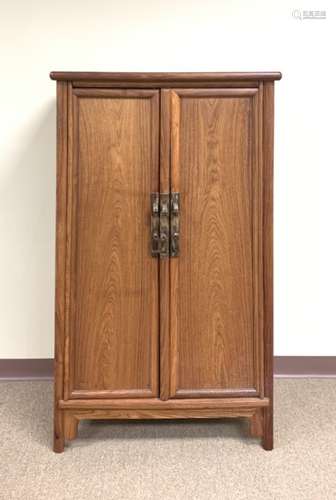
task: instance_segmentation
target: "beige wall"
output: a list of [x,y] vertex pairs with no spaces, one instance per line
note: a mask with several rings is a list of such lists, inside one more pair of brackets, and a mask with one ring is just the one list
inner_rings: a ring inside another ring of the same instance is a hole
[[276,355],[336,355],[336,341],[334,315],[336,246],[335,241],[336,188],[334,79],[335,75],[335,8],[331,1],[316,1],[313,8],[327,11],[327,20],[297,21],[291,16],[294,8],[310,9],[311,5],[290,1],[158,0],[97,0],[93,1],[75,0],[1,0],[0,23],[0,266],[0,358],[49,357],[53,351],[54,251],[55,211],[55,84],[48,79],[49,70],[172,71],[281,70],[284,79],[276,85],[275,209],[275,311]]

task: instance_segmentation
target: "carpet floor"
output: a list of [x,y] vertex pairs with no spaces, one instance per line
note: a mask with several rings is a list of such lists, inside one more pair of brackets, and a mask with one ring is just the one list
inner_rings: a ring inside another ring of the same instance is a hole
[[252,499],[265,500],[327,500],[336,499],[336,379],[277,379],[275,385],[275,449],[271,452],[263,451],[257,439],[246,438],[246,422],[241,420],[137,422],[81,422],[79,429],[79,437],[68,446],[63,454],[54,454],[51,449],[52,421],[52,385],[51,381],[0,382],[0,500],[84,500],[88,499],[125,500],[183,500]]

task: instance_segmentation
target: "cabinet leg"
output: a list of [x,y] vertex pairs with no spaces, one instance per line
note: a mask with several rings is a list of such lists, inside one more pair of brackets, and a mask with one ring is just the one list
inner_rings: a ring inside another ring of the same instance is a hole
[[260,438],[263,437],[263,415],[262,411],[256,411],[256,412],[249,420],[249,433],[251,437],[256,437]]
[[64,450],[65,439],[64,438],[64,431],[63,412],[59,410],[55,409],[54,416],[54,429],[53,444],[53,448],[54,452],[58,453],[62,453]]
[[78,433],[78,420],[70,414],[67,414],[65,411],[64,416],[64,436],[66,440],[72,440],[76,438]]
[[269,407],[264,409],[263,435],[263,439],[262,444],[264,449],[267,450],[273,450],[273,410],[272,406]]

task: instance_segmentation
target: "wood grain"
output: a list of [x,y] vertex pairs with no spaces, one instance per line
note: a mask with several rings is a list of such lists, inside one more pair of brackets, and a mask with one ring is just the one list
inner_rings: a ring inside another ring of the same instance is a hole
[[273,450],[273,163],[274,123],[274,84],[267,82],[264,86],[263,127],[263,157],[264,161],[263,170],[263,232],[264,236],[263,241],[263,283],[264,293],[263,297],[264,305],[264,369],[265,395],[270,401],[270,405],[264,412],[264,425],[263,446],[265,450]]
[[158,344],[159,340],[158,261],[151,257],[149,249],[150,241],[150,192],[158,190],[159,184],[158,153],[159,91],[108,90],[74,91],[72,96],[71,123],[72,164],[70,170],[72,199],[71,204],[70,280],[69,317],[69,397],[119,397],[152,397],[158,395]]
[[68,85],[67,82],[57,82],[57,177],[56,210],[56,279],[55,302],[55,339],[54,372],[54,440],[53,445],[55,453],[64,451],[64,438],[63,415],[58,408],[58,401],[63,398],[64,345],[65,311],[65,269],[66,257],[65,253],[66,249],[66,206],[67,184],[67,89]]
[[127,82],[132,82],[137,83],[141,82],[147,85],[154,81],[156,83],[161,84],[169,82],[171,84],[178,82],[186,83],[192,81],[194,84],[198,82],[207,82],[244,81],[252,82],[254,81],[279,80],[282,76],[280,72],[169,72],[148,72],[144,73],[136,72],[91,72],[51,71],[50,78],[55,80],[86,81],[90,82],[95,81],[102,81],[119,82],[123,85]]
[[[274,80],[281,78],[281,73],[121,73],[53,72],[50,77],[57,80],[57,196],[54,432],[54,451],[63,452],[64,441],[76,438],[79,421],[83,419],[249,418],[251,436],[262,437],[264,449],[273,449],[273,152]],[[181,249],[179,258],[157,259],[150,255],[150,192],[181,192]]]
[[76,419],[81,420],[102,419],[106,420],[111,419],[116,420],[141,419],[149,419],[153,420],[158,419],[194,419],[217,418],[238,418],[243,417],[250,418],[253,414],[253,409],[240,409],[228,408],[226,409],[216,409],[200,410],[196,409],[164,410],[143,410],[139,409],[129,410],[102,410],[98,409],[73,411],[71,412]]
[[254,332],[254,274],[253,264],[259,260],[253,244],[253,213],[255,192],[252,180],[254,175],[258,186],[256,127],[257,102],[254,98],[257,93],[256,89],[202,90],[189,89],[172,91],[172,151],[171,182],[172,190],[181,192],[181,246],[180,257],[171,261],[171,290],[170,303],[171,325],[171,397],[222,397],[238,394],[254,395],[258,393],[261,374],[257,377],[255,369],[261,331]]
[[249,433],[251,437],[260,438],[263,436],[263,414],[261,410],[257,410],[249,420]]
[[73,440],[77,437],[79,420],[72,415],[71,413],[67,412],[63,412],[64,424],[64,431],[65,439],[68,440]]
[[263,398],[264,394],[263,330],[263,152],[262,141],[263,107],[262,103],[263,99],[263,82],[261,82],[258,93],[253,97],[253,109],[251,129],[252,171],[251,179],[252,191],[252,198],[251,202],[252,210],[252,260],[253,282],[253,353],[254,375],[255,383],[259,396]]
[[[169,397],[170,349],[170,259],[161,257],[159,267],[160,265],[160,398],[166,401]],[[171,191],[170,184],[170,150],[171,146],[170,141],[170,90],[161,90],[160,123],[160,193],[168,193]]]
[[137,80],[126,81],[128,80],[72,80],[72,84],[74,88],[130,88],[135,89],[140,88],[145,89],[152,88],[156,89],[187,88],[241,88],[246,87],[251,88],[253,87],[258,88],[260,83],[258,80],[238,80],[234,81],[230,80],[199,80],[195,81],[191,79],[189,80],[153,80],[155,79],[147,81]]
[[106,400],[108,399],[95,400],[91,399],[81,400],[68,400],[59,402],[59,408],[66,409],[92,409],[96,408],[113,409],[149,409],[153,410],[176,409],[208,409],[212,408],[219,409],[231,408],[240,409],[245,408],[254,409],[267,407],[269,403],[268,397],[263,399],[251,397],[238,397],[234,398],[225,398],[219,399],[209,398],[211,399],[203,398],[199,399],[191,398],[183,400],[181,399],[172,399],[164,401],[158,398],[144,399],[126,399],[120,400],[116,399]]

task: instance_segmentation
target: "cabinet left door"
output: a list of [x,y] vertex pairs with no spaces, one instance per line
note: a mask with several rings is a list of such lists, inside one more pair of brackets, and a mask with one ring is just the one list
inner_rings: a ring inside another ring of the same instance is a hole
[[64,398],[149,398],[158,396],[159,302],[158,298],[159,284],[158,259],[152,258],[150,250],[150,193],[159,189],[159,90],[136,90],[72,89],[68,90],[68,137],[67,218],[65,293]]

